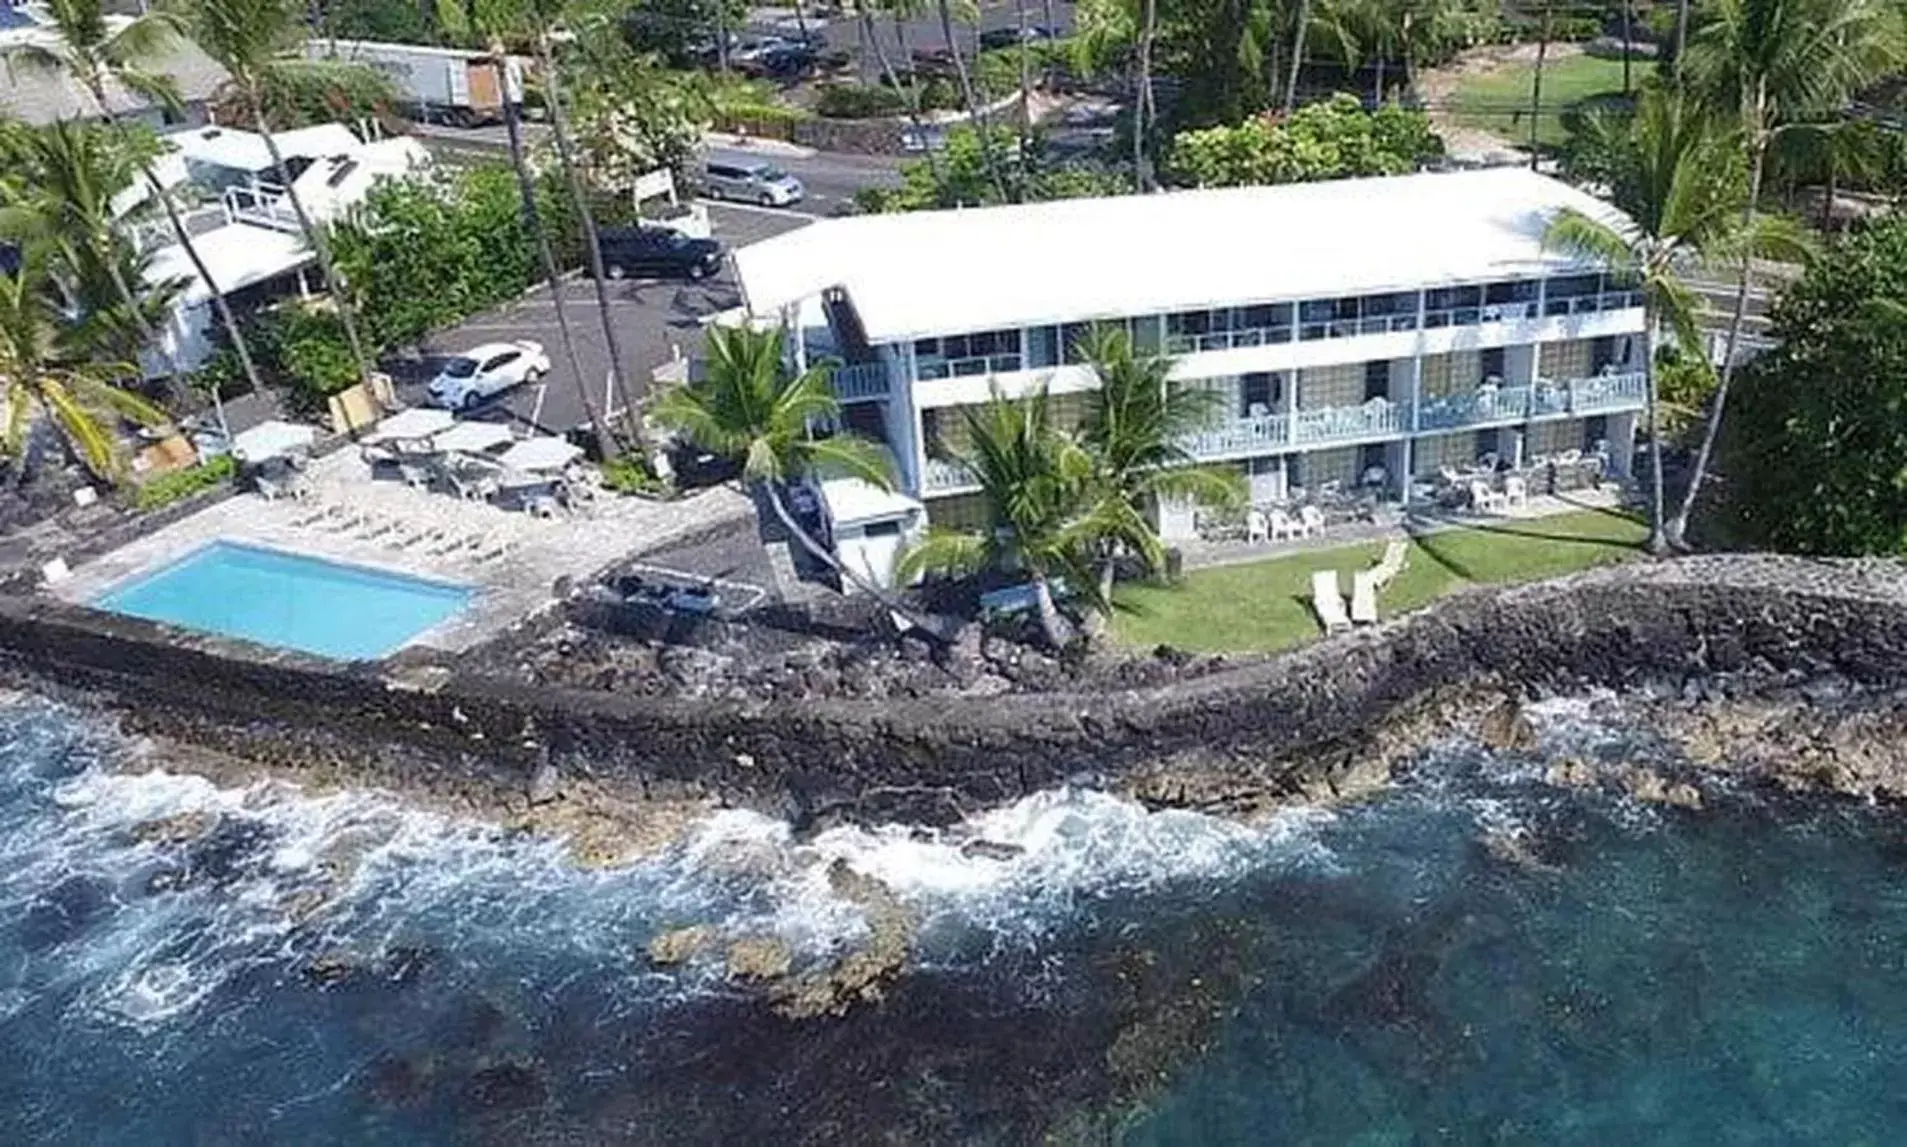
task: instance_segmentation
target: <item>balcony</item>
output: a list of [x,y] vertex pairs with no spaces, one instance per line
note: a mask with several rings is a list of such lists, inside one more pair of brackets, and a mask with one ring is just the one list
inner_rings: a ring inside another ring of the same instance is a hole
[[1645,401],[1647,390],[1646,374],[1638,371],[1576,379],[1567,383],[1571,413],[1587,414],[1636,406]]
[[1360,406],[1330,408],[1298,412],[1295,417],[1293,441],[1296,446],[1343,442],[1397,435],[1405,432],[1409,427],[1408,407],[1381,399],[1374,399]]
[[972,472],[964,465],[955,461],[931,457],[925,459],[922,476],[922,490],[924,494],[949,493],[977,488],[978,484]]
[[1420,430],[1431,431],[1504,422],[1523,421],[1529,417],[1532,407],[1532,388],[1484,385],[1472,393],[1445,396],[1424,401],[1419,407],[1418,426]]
[[1255,454],[1285,447],[1290,443],[1289,420],[1284,414],[1232,420],[1215,427],[1186,436],[1179,443],[1187,452],[1201,459]]
[[939,380],[951,378],[1014,372],[1023,369],[1023,355],[1010,352],[951,359],[921,355],[917,359],[917,378],[923,381]]
[[887,366],[883,361],[835,366],[830,379],[835,396],[842,402],[885,398],[889,392],[889,374]]
[[1164,340],[1164,352],[1175,355],[1255,347],[1291,342],[1292,329],[1289,325],[1214,331],[1200,334],[1186,333],[1168,333]]

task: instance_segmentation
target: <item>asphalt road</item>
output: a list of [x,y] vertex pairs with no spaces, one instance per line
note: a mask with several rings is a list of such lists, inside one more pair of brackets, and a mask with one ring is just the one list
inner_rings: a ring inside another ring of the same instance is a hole
[[[532,340],[542,344],[552,363],[551,373],[537,385],[518,388],[486,406],[486,417],[516,419],[546,432],[559,433],[588,424],[576,374],[564,355],[556,305],[546,285],[537,287],[515,303],[471,318],[428,339],[423,356],[386,361],[404,402],[425,403],[424,387],[446,358],[484,343]],[[691,357],[701,348],[702,319],[741,303],[730,269],[700,283],[628,279],[608,284],[612,313],[628,380],[639,401],[655,369],[678,353]],[[575,342],[583,376],[599,409],[608,393],[609,357],[593,286],[586,278],[572,278],[563,284],[564,311]],[[714,206],[710,211],[716,237],[732,249],[808,224],[809,218],[789,212],[737,206]]]

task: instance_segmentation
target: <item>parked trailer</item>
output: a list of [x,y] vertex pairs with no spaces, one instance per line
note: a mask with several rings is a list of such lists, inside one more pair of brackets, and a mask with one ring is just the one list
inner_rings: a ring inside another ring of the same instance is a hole
[[[330,59],[370,65],[390,77],[418,120],[464,126],[501,122],[504,101],[493,59],[488,54],[469,50],[367,41],[316,39],[307,42],[306,53],[310,59]],[[522,102],[525,59],[505,57],[506,80],[512,101]]]

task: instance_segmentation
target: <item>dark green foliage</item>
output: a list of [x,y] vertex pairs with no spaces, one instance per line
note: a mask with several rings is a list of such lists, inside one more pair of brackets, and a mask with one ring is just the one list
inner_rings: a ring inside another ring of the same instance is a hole
[[1907,554],[1907,220],[1896,219],[1848,239],[1813,264],[1775,308],[1773,332],[1780,345],[1744,368],[1738,376],[1722,441],[1727,508],[1744,539],[1788,551],[1825,554]]
[[161,474],[139,485],[133,493],[134,509],[147,512],[159,509],[230,480],[236,474],[236,463],[230,455],[220,455],[197,465]]
[[1169,159],[1174,179],[1193,186],[1240,186],[1409,173],[1441,154],[1444,147],[1423,113],[1388,104],[1374,112],[1364,110],[1356,97],[1340,94],[1327,101],[1302,107],[1284,124],[1256,118],[1235,127],[1217,127],[1179,133],[1172,141]]
[[321,123],[354,121],[388,115],[400,97],[388,75],[364,64],[330,60],[286,60],[276,63],[265,75],[265,100],[267,117],[275,130],[289,130]]
[[842,119],[863,119],[903,114],[906,109],[906,98],[899,92],[885,86],[850,83],[834,83],[820,89],[815,111],[823,117]]
[[333,38],[424,44],[437,43],[437,30],[418,4],[405,0],[331,0],[323,6],[325,35]]
[[[987,172],[979,135],[971,128],[958,127],[948,132],[946,146],[938,159],[938,171],[924,160],[902,164],[903,186],[897,189],[867,188],[856,196],[857,207],[867,212],[891,212],[996,204],[1002,201]],[[1019,155],[1015,131],[1004,127],[993,128],[995,153],[1000,156],[1009,186],[1024,185],[1023,200],[1032,201],[1120,194],[1130,190],[1129,180],[1097,167],[1048,162],[1037,136],[1023,155]]]
[[641,0],[629,7],[623,18],[623,32],[630,46],[639,52],[658,54],[673,67],[691,67],[704,62],[713,63],[712,57],[705,61],[702,52],[714,46],[718,24],[718,4],[723,5],[726,27],[733,35],[746,25],[748,8],[744,0]]
[[[334,255],[364,320],[368,340],[379,349],[414,344],[431,331],[516,297],[541,277],[532,235],[525,225],[514,173],[503,164],[483,164],[460,171],[446,187],[422,182],[390,182],[375,188],[363,207],[331,232]],[[539,190],[538,205],[561,264],[573,265],[582,255],[572,203],[551,176]]]

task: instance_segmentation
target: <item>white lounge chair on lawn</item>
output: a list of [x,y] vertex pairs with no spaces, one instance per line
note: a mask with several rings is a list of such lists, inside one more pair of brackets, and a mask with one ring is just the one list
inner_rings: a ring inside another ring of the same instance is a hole
[[1269,536],[1272,541],[1291,540],[1301,537],[1303,533],[1302,525],[1280,510],[1273,509],[1269,514],[1270,523]]
[[1380,562],[1370,571],[1373,575],[1376,589],[1381,589],[1402,572],[1406,565],[1408,546],[1405,541],[1394,539],[1387,543],[1385,552]]
[[1337,572],[1332,570],[1314,572],[1312,579],[1313,605],[1327,634],[1349,629],[1351,625],[1340,590]]
[[1246,521],[1247,543],[1256,543],[1265,541],[1270,535],[1270,527],[1266,514],[1255,507],[1247,512]]
[[1316,505],[1305,505],[1298,511],[1298,521],[1302,532],[1301,536],[1306,537],[1320,535],[1324,532],[1326,522],[1322,511]]
[[1378,570],[1357,571],[1353,575],[1353,590],[1350,608],[1350,621],[1363,625],[1375,625],[1378,620],[1377,602]]

